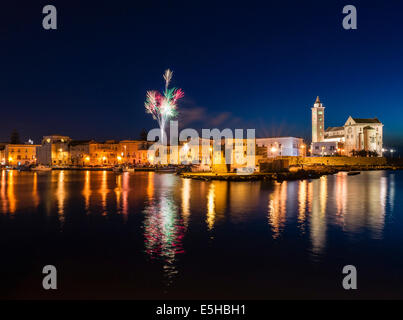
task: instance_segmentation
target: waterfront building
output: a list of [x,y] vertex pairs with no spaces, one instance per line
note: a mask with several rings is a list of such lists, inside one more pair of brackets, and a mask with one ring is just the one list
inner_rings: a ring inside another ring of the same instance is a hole
[[90,156],[91,152],[90,149],[90,145],[96,143],[95,141],[91,140],[72,140],[69,144],[70,162],[72,165],[77,166],[86,166],[90,165]]
[[256,146],[265,148],[267,153],[267,158],[272,158],[280,156],[306,156],[306,146],[302,138],[292,137],[274,137],[272,138],[256,138]]
[[333,156],[345,154],[344,153],[343,145],[339,142],[335,141],[323,141],[321,142],[317,142],[312,144],[311,154],[313,155],[322,156]]
[[37,160],[39,164],[51,166],[59,166],[68,165],[70,161],[69,150],[69,143],[71,140],[68,136],[54,135],[49,136],[44,136],[42,140],[42,144],[37,147]]
[[4,165],[6,164],[5,149],[5,144],[0,144],[0,165]]
[[312,137],[311,154],[324,156],[327,155],[342,155],[351,156],[353,151],[367,151],[376,152],[378,156],[382,156],[383,138],[383,125],[376,117],[372,118],[354,118],[349,116],[344,126],[334,127],[330,127],[324,130],[324,108],[320,100],[318,96],[312,109]]
[[35,164],[37,160],[36,150],[39,145],[27,144],[7,144],[4,149],[4,158],[1,159],[4,160],[5,164],[11,166],[15,166],[28,165]]
[[[193,142],[189,140],[179,143],[179,163],[184,164],[189,164],[194,163],[198,161],[200,165],[200,170],[204,171],[205,170],[210,167],[210,165],[213,153],[213,139],[207,139],[199,137],[195,143],[197,145],[193,145]],[[224,140],[222,140],[220,145],[224,145]],[[203,155],[203,148],[207,148],[206,149]],[[171,150],[171,153],[175,151]]]
[[86,158],[86,162],[90,165],[106,166],[110,166],[120,164],[122,160],[119,154],[119,143],[114,140],[108,140],[104,142],[98,142],[92,141],[89,145],[89,158]]
[[351,153],[353,150],[358,151],[362,150],[369,151],[374,151],[380,156],[382,156],[383,140],[383,125],[376,117],[368,119],[357,118],[353,118],[350,116],[347,120],[344,126],[345,130],[345,148],[347,153]]
[[121,163],[127,164],[140,165],[148,165],[149,161],[147,156],[147,152],[148,148],[151,144],[151,143],[147,141],[133,140],[124,140],[119,142],[119,155]]

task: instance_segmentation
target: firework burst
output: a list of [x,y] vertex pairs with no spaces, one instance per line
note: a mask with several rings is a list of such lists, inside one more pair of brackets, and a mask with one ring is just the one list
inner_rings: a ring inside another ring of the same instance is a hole
[[178,113],[177,110],[177,104],[178,100],[184,96],[184,92],[180,89],[174,88],[169,89],[169,84],[172,78],[173,74],[172,70],[167,69],[164,74],[163,77],[165,81],[165,90],[163,96],[157,91],[148,91],[146,95],[145,108],[147,113],[150,113],[154,119],[158,121],[161,131],[161,140],[164,141],[165,137],[165,126],[169,119],[176,117]]

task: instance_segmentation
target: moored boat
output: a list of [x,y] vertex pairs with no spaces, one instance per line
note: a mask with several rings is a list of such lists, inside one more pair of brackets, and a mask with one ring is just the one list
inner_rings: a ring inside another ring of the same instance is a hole
[[123,172],[123,167],[119,166],[114,166],[112,169],[113,172],[119,173]]
[[51,171],[52,169],[53,168],[49,167],[43,165],[39,165],[30,169],[33,171]]
[[122,168],[123,172],[135,172],[135,168],[125,166],[125,167]]

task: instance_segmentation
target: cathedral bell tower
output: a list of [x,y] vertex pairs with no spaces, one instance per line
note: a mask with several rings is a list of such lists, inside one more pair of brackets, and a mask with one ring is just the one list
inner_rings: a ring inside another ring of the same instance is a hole
[[318,96],[312,108],[311,107],[312,113],[312,142],[322,142],[324,139],[324,111],[325,107],[323,105],[320,101],[319,96]]

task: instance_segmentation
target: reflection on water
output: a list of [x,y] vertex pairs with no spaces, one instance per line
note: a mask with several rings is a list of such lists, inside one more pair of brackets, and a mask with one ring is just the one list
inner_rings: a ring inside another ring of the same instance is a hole
[[107,171],[102,171],[102,178],[99,190],[99,194],[101,195],[101,199],[102,211],[103,209],[102,215],[106,215],[107,213],[107,198],[109,191],[108,187],[107,186]]
[[209,231],[210,229],[211,231],[214,225],[216,212],[215,214],[215,184],[213,183],[211,183],[209,189],[207,199],[207,215],[206,220]]
[[191,187],[191,179],[182,179],[182,215],[184,223],[184,225],[187,229],[188,226],[190,213],[190,207]]
[[90,177],[91,177],[90,173],[91,173],[90,171],[86,171],[85,174],[84,186],[83,191],[83,195],[85,199],[85,211],[88,212],[89,212],[90,205],[91,189],[90,184],[91,182]]
[[122,184],[122,212],[125,218],[126,219],[127,219],[128,211],[129,211],[128,200],[130,185],[130,175],[128,172],[124,172],[122,176],[123,183]]
[[323,175],[320,179],[312,181],[313,187],[312,199],[309,200],[312,204],[312,209],[310,217],[310,235],[312,243],[312,251],[315,255],[321,253],[325,246],[326,238],[326,231],[327,227],[326,220],[326,214],[327,192],[327,177]]
[[287,198],[287,182],[280,183],[274,183],[274,189],[269,195],[268,214],[269,224],[271,225],[273,233],[273,238],[275,239],[279,236],[281,231],[285,224],[286,220]]
[[[348,185],[344,187],[348,196],[347,200],[339,199],[339,201],[344,201],[344,210],[342,215],[343,219],[343,227],[346,232],[353,233],[363,232],[365,230],[370,230],[372,239],[381,239],[384,225],[386,200],[388,196],[387,180],[387,176],[382,176],[381,172],[371,172],[372,175],[361,175],[355,180],[348,181]],[[389,191],[389,194],[393,196],[393,191]],[[343,179],[345,180],[350,178],[348,177]]]
[[165,279],[167,287],[171,285],[174,277],[177,273],[176,265],[177,255],[184,252],[183,245],[183,240],[185,229],[182,218],[178,212],[178,207],[175,203],[173,193],[175,187],[173,177],[166,174],[162,180],[162,187],[159,196],[150,198],[144,210],[145,215],[144,224],[144,235],[146,252],[151,259],[157,259],[162,260]]
[[56,194],[58,210],[59,221],[60,221],[62,226],[63,226],[64,220],[64,211],[65,199],[66,195],[65,190],[64,171],[60,171],[59,173],[58,171],[57,187]]
[[306,216],[306,208],[307,196],[308,184],[307,180],[304,180],[299,182],[298,203],[299,207],[298,214],[298,221],[302,224],[304,223]]
[[391,174],[389,177],[389,191],[388,189],[389,197],[389,205],[391,208],[392,213],[394,209],[395,187],[395,174]]
[[14,185],[14,171],[10,170],[9,172],[8,170],[7,190],[8,202],[8,209],[10,214],[12,214],[15,212],[16,208],[16,202],[17,202],[15,194]]
[[53,198],[49,190],[54,190],[57,216],[63,221],[68,198],[76,190],[71,185],[70,175],[79,175],[76,179],[82,186],[83,206],[86,212],[100,213],[97,207],[101,207],[101,212],[104,216],[109,213],[122,213],[127,217],[131,200],[146,203],[148,208],[154,207],[176,213],[181,207],[181,219],[187,228],[193,209],[206,206],[205,220],[209,230],[213,229],[215,224],[221,221],[228,221],[224,219],[227,213],[231,223],[242,223],[253,217],[252,213],[258,211],[263,212],[265,193],[267,200],[268,221],[274,238],[278,238],[287,226],[287,221],[295,216],[299,226],[303,228],[308,227],[314,251],[319,252],[325,247],[327,224],[339,225],[347,233],[357,233],[366,230],[370,231],[374,239],[381,238],[385,221],[385,210],[388,205],[393,212],[395,197],[395,174],[387,174],[381,171],[367,172],[357,176],[348,176],[344,173],[313,180],[296,181],[275,183],[269,188],[262,188],[260,182],[252,183],[231,183],[223,181],[201,182],[188,179],[180,179],[171,175],[156,175],[151,172],[140,175],[125,173],[117,175],[108,171],[96,172],[87,171],[76,173],[65,171],[53,171],[49,173],[30,173],[1,170],[0,203],[1,213],[13,214],[19,210],[36,208],[42,202],[47,203],[51,214],[53,203]]
[[[0,178],[0,214],[10,218],[28,212],[34,214],[40,210],[45,210],[47,220],[57,216],[61,229],[73,209],[82,208],[86,218],[96,215],[108,217],[115,214],[122,215],[121,224],[129,223],[131,215],[141,215],[141,220],[144,245],[139,251],[144,252],[152,263],[161,263],[167,286],[171,286],[178,271],[177,264],[185,250],[183,240],[187,233],[208,231],[206,237],[211,240],[213,231],[215,235],[224,230],[219,227],[224,225],[245,224],[245,229],[253,233],[259,224],[267,225],[265,239],[279,243],[291,235],[307,239],[309,256],[314,262],[324,258],[330,238],[329,233],[334,230],[343,238],[365,237],[379,241],[383,241],[387,216],[393,217],[396,198],[397,178],[398,173],[389,173],[381,171],[364,172],[356,176],[347,176],[344,172],[318,179],[277,183],[213,181],[209,182],[185,179],[169,174],[156,174],[152,172],[119,174],[103,171],[57,171],[38,173],[1,170]],[[107,224],[109,220],[105,218],[102,223]],[[191,243],[186,251],[192,250]]]
[[7,171],[3,170],[1,172],[1,180],[0,193],[1,205],[2,211],[3,213],[7,212],[7,208],[8,200],[6,194],[6,172]]
[[32,196],[34,208],[37,208],[39,204],[40,201],[38,193],[38,177],[36,171],[33,175],[33,181]]

